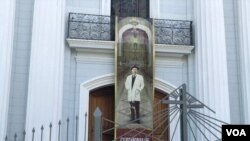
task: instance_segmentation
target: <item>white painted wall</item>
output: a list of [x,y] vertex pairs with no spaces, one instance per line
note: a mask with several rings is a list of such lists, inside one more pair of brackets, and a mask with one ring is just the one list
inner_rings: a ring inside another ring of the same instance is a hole
[[161,19],[165,19],[182,20],[192,20],[193,18],[193,0],[159,0],[159,10],[160,8],[159,14],[159,18]]
[[161,79],[166,81],[176,86],[180,86],[181,84],[186,83],[187,77],[187,73],[186,62],[185,58],[181,57],[157,57],[156,60],[156,67],[155,69],[156,73],[156,77],[161,78]]
[[111,0],[90,0],[92,1],[86,0],[67,0],[67,10],[68,12],[72,12],[88,14],[105,15],[110,15],[111,13]]
[[[193,1],[191,0],[149,0],[150,2],[150,17],[153,18],[167,19],[182,20],[192,20],[193,18]],[[111,9],[110,11],[111,5],[111,0],[90,0],[92,1],[86,0],[67,0],[67,11],[69,12],[73,12],[89,14],[106,15],[110,15]]]
[[[78,52],[77,55],[76,59],[77,63],[76,76],[76,93],[80,92],[79,91],[79,85],[84,82],[96,77],[107,74],[116,72],[115,71],[114,65],[114,59],[115,55],[112,53],[107,54],[103,53],[99,54],[97,53],[95,54],[87,52]],[[155,66],[156,76],[176,86],[178,86],[182,84],[183,83],[187,83],[187,58],[180,55],[169,55],[171,56],[157,57],[156,58],[156,62]]]

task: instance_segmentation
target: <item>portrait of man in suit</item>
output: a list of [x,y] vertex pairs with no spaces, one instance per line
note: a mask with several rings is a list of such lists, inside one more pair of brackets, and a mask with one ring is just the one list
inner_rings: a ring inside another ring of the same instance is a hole
[[144,80],[143,76],[137,73],[139,69],[140,68],[136,65],[133,65],[131,68],[131,74],[127,76],[125,83],[125,87],[127,91],[127,93],[128,101],[130,105],[130,109],[131,113],[130,120],[131,122],[135,122],[139,124],[140,124],[140,109],[141,93],[144,87]]
[[117,20],[117,30],[118,34],[116,48],[116,69],[115,86],[115,121],[120,125],[119,130],[123,131],[121,130],[128,128],[153,128],[153,115],[154,89],[154,48],[152,38],[153,29],[151,20],[144,19],[136,17],[119,17]]

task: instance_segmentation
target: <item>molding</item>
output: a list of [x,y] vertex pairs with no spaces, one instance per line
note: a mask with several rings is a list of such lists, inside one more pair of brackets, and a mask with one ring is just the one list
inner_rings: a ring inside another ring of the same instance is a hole
[[115,78],[114,80],[115,76],[114,73],[110,73],[112,74],[108,74],[93,78],[85,82],[80,84],[80,87],[85,87],[85,89],[89,90],[89,91],[100,87],[105,86],[111,85],[115,83]]
[[68,43],[70,48],[82,49],[86,48],[95,49],[93,50],[100,49],[114,50],[115,41],[114,43],[114,41],[110,41],[94,40],[90,40],[76,39],[72,39],[68,38],[66,39]]
[[[111,85],[113,85],[115,82],[115,78],[114,80],[115,76],[114,73],[109,73],[111,74],[108,74],[96,77],[86,81],[80,84],[80,87],[84,87],[86,89],[90,91],[100,87]],[[159,78],[155,78],[155,88],[156,88],[160,90],[169,94],[170,93],[177,88],[177,87],[170,83]]]
[[[110,41],[92,40],[74,39],[66,38],[68,39],[66,39],[68,43],[70,48],[75,49],[76,49],[77,52],[87,52],[85,51],[92,52],[99,52],[103,53],[103,51],[106,51],[108,53],[114,53],[114,51],[115,41]],[[175,45],[156,44],[155,45],[155,50],[157,54],[159,53],[163,53],[164,55],[173,54],[177,54],[182,55],[191,54],[193,49],[194,49],[194,46]]]
[[171,53],[186,54],[191,54],[193,49],[194,49],[194,46],[190,46],[178,45],[173,45],[159,44],[155,44],[156,48],[156,52],[163,53]]

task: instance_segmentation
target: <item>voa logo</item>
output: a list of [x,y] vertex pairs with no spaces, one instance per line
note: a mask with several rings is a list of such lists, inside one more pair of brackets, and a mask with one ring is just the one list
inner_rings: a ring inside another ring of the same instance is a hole
[[228,136],[232,136],[230,135],[237,136],[246,136],[246,133],[244,129],[238,130],[240,129],[226,129],[226,132]]
[[250,141],[250,125],[222,125],[222,141]]

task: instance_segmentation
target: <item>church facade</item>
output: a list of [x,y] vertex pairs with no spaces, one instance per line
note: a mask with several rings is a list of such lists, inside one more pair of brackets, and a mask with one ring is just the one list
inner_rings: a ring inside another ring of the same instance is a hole
[[[250,1],[246,0],[123,0],[26,0],[19,1],[14,0],[2,0],[0,7],[0,101],[0,139],[17,140],[24,140],[28,141],[39,140],[43,137],[53,140],[93,140],[93,114],[96,107],[100,107],[105,117],[114,121],[114,104],[116,69],[115,51],[116,45],[115,16],[128,16],[152,19],[154,23],[154,35],[153,44],[155,53],[154,58],[154,79],[155,99],[160,99],[165,95],[169,94],[185,82],[188,92],[216,112],[216,114],[204,111],[207,114],[230,124],[250,124],[250,118],[250,66],[250,21],[249,17]],[[174,127],[166,135],[166,140],[170,140]],[[107,34],[105,29],[99,30],[100,24],[108,26]],[[178,133],[174,140],[181,140]],[[182,31],[175,34],[178,38],[173,35],[175,30]],[[160,29],[161,25],[169,30]],[[188,136],[192,140],[192,132]],[[164,20],[165,25],[159,23]],[[172,32],[170,37],[168,31]],[[194,133],[199,134],[198,130]]]

